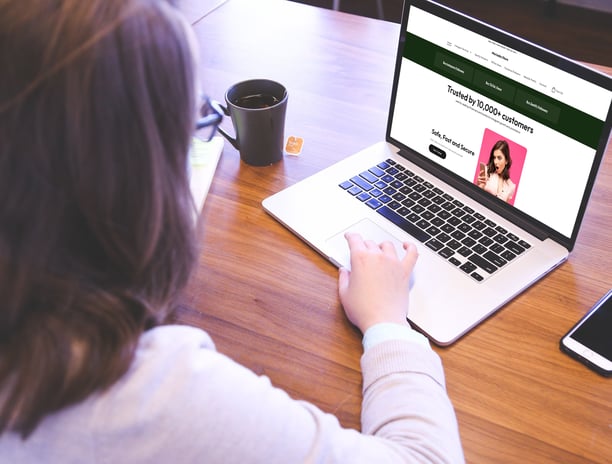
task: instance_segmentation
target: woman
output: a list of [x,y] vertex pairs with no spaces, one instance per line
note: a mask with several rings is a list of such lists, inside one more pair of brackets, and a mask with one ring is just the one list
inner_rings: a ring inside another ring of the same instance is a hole
[[516,188],[516,186],[510,178],[510,168],[512,164],[508,142],[504,140],[499,140],[493,146],[491,150],[486,170],[479,173],[478,182],[479,187],[505,201],[509,202],[513,199]]
[[[410,329],[405,319],[410,275],[417,258],[415,245],[405,244],[405,255],[399,258],[390,242],[378,245],[355,235],[348,236],[353,271],[340,270],[339,294],[348,318],[364,333],[362,433],[341,428],[336,418],[305,402],[296,401],[261,377],[217,352],[210,337],[196,327],[160,325],[190,275],[196,257],[192,203],[186,169],[187,153],[195,122],[198,97],[193,33],[170,0],[0,0],[0,237],[0,463],[37,463],[106,462],[139,463],[196,462],[249,463],[426,461],[461,462],[463,458],[454,411],[445,390],[442,365],[425,338]],[[218,117],[199,119],[197,127],[215,128]]]

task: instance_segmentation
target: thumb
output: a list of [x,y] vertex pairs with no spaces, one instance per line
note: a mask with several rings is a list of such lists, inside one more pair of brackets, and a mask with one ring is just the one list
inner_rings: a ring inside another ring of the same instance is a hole
[[338,285],[340,294],[342,294],[347,291],[349,283],[350,273],[350,271],[346,268],[342,267],[339,271]]

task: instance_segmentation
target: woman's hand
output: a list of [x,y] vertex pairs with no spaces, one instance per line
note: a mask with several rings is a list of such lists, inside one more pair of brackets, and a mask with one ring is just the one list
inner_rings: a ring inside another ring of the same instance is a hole
[[406,253],[402,258],[398,257],[394,245],[390,242],[384,242],[379,245],[369,240],[364,241],[359,234],[347,233],[345,236],[348,242],[351,256],[351,271],[344,268],[340,269],[339,278],[339,293],[342,304],[349,320],[364,333],[370,326],[382,322],[389,322],[408,325],[406,318],[408,309],[410,277],[419,254],[415,245],[406,242],[402,245]]
[[479,187],[484,189],[485,186],[487,181],[487,176],[485,173],[481,172],[478,177],[477,182],[477,183]]

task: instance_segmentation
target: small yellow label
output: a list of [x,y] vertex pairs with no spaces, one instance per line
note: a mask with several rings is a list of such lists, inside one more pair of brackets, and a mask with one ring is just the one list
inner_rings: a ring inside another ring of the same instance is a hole
[[303,144],[303,138],[294,136],[288,136],[286,144],[285,151],[288,155],[292,155],[296,156],[300,154],[302,150]]

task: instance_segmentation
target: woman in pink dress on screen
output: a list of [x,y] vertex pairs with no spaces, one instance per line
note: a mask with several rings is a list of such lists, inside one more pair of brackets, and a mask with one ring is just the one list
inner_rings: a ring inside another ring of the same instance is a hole
[[489,157],[488,164],[479,172],[478,183],[479,187],[505,201],[510,202],[514,196],[516,186],[510,178],[510,168],[512,164],[508,142],[504,140],[499,140],[493,146]]

